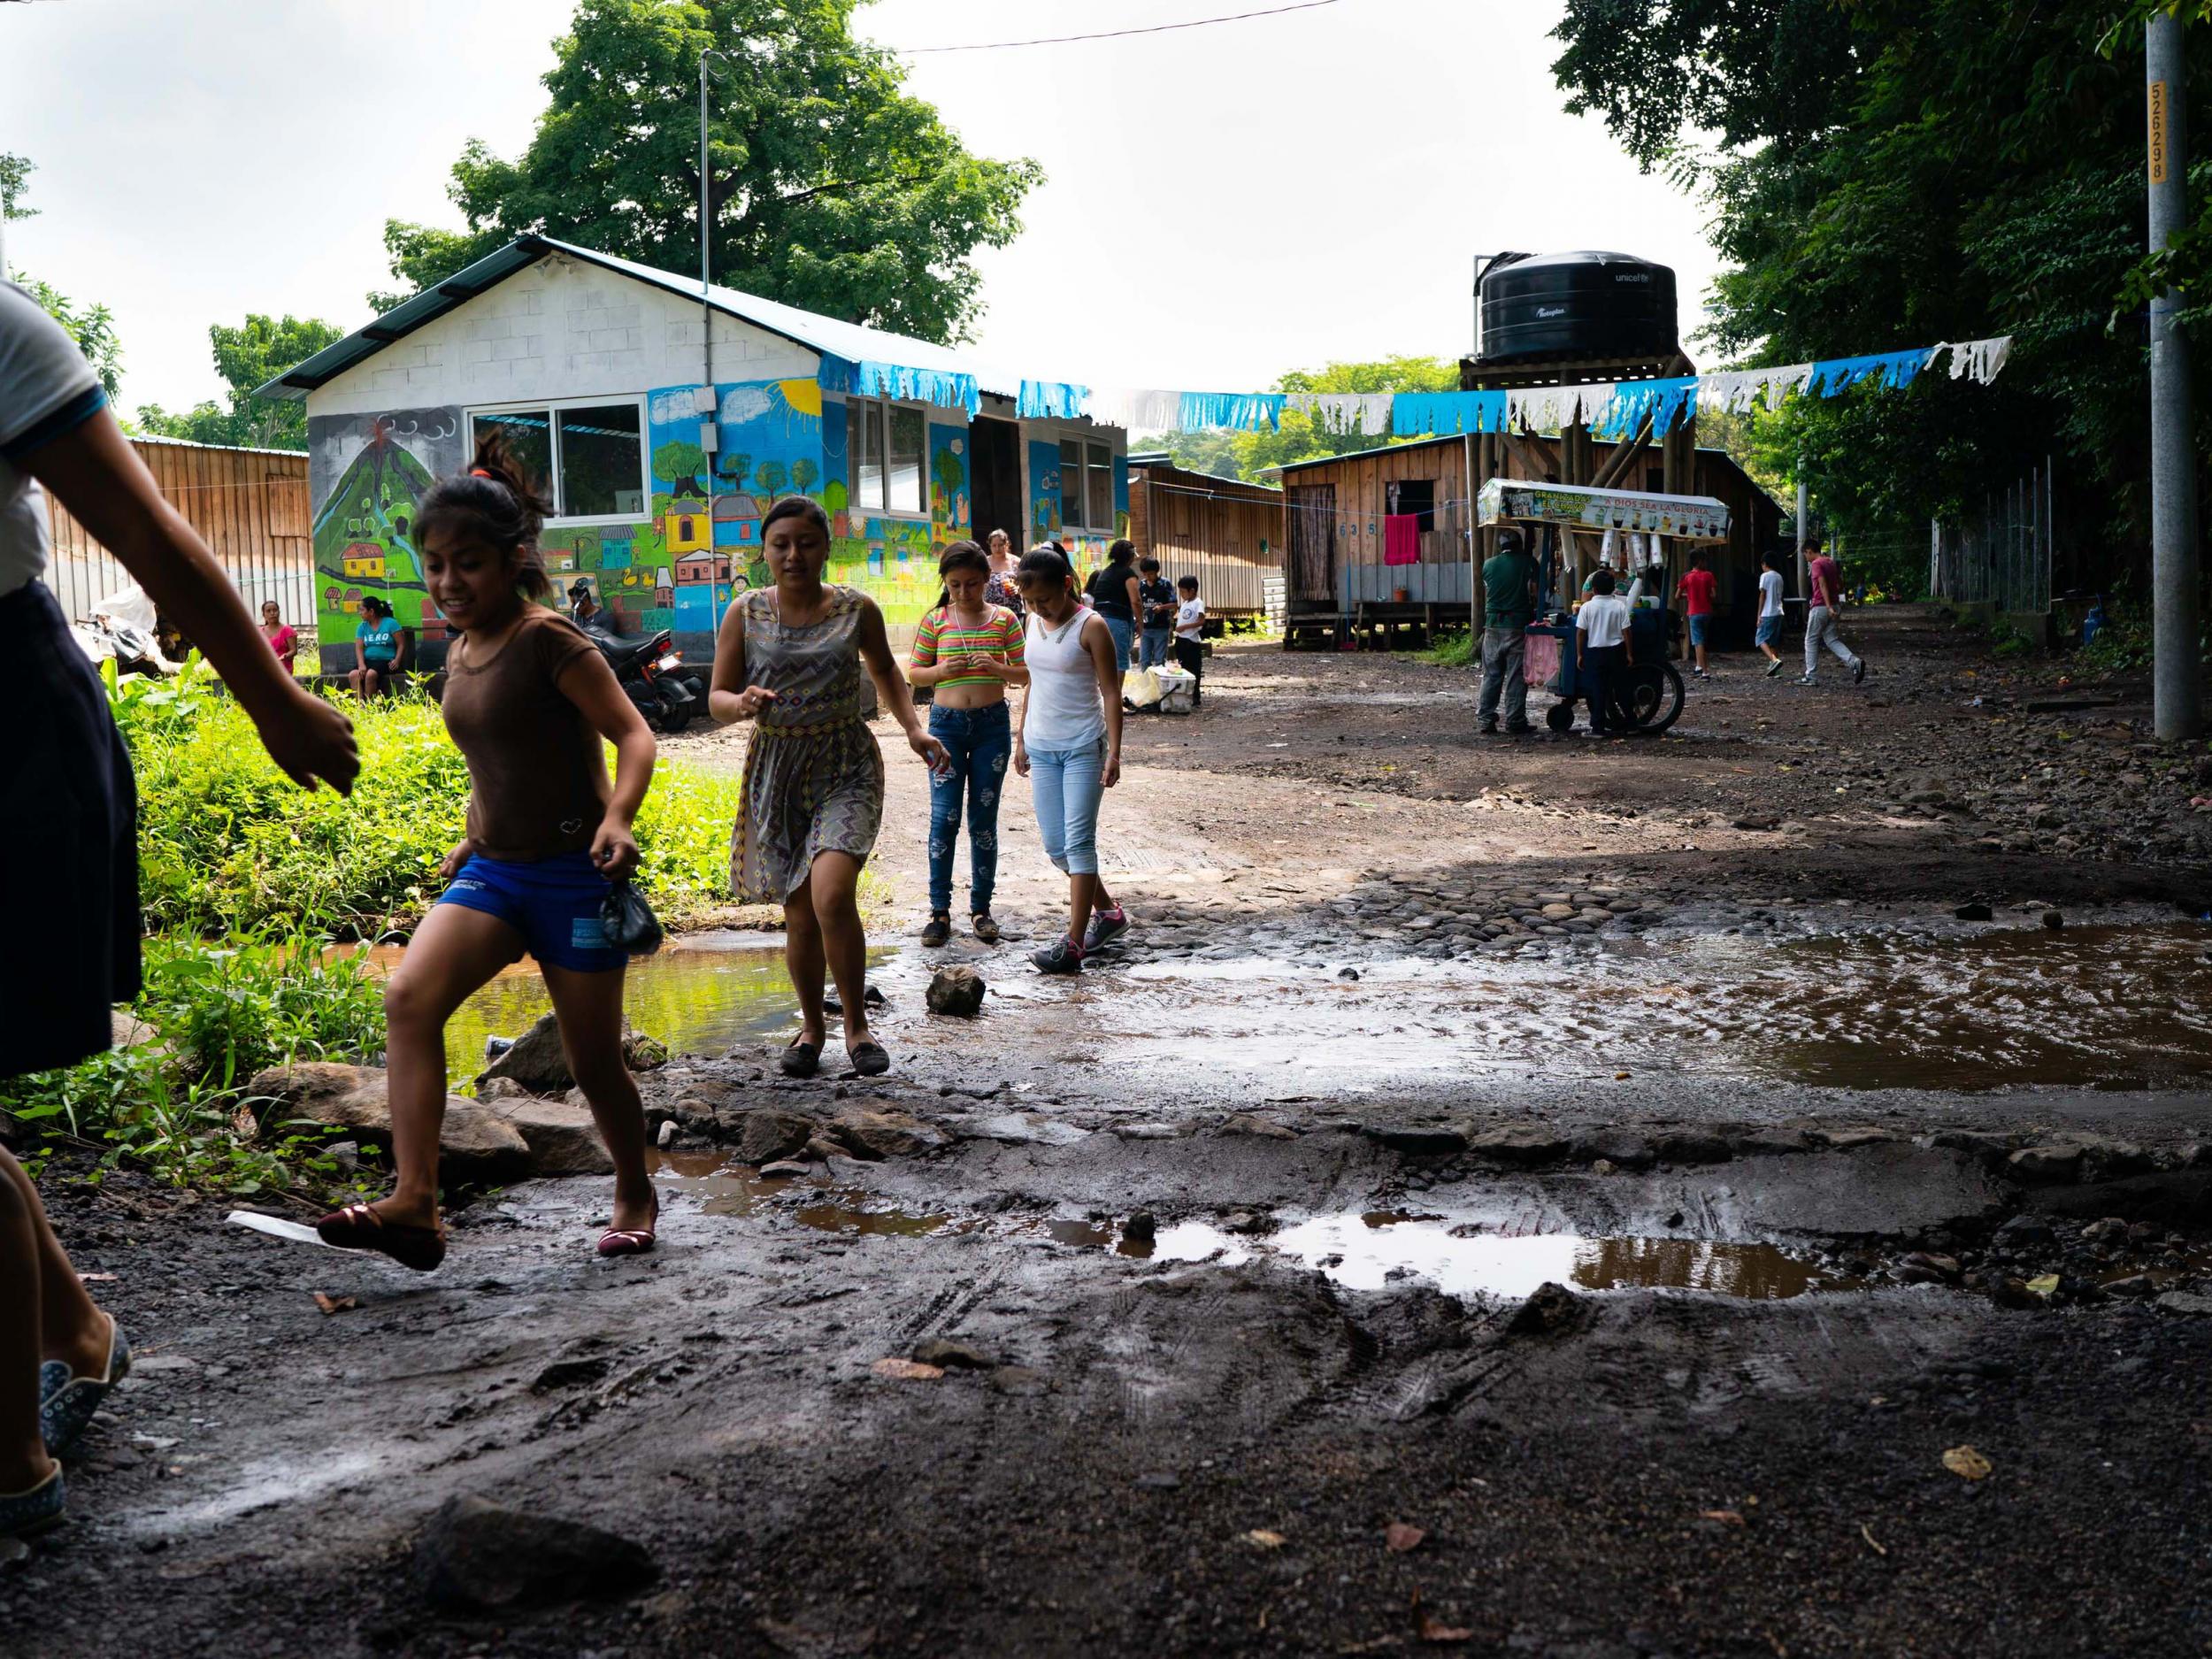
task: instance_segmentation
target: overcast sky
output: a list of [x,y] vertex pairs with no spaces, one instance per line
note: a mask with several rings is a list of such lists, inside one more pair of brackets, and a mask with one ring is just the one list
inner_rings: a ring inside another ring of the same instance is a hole
[[[1679,273],[1686,333],[1714,268],[1698,204],[1630,165],[1594,119],[1565,116],[1551,79],[1555,0],[1340,0],[1308,12],[1120,41],[914,57],[911,82],[982,155],[1035,157],[1048,173],[1013,248],[980,256],[986,305],[977,338],[992,360],[1054,378],[1206,390],[1257,389],[1291,368],[1402,353],[1455,355],[1471,344],[1471,260],[1477,252],[1605,248],[1664,261]],[[40,0],[0,5],[0,149],[35,161],[29,203],[42,216],[7,227],[9,265],[113,309],[126,351],[124,403],[182,406],[218,392],[204,330],[251,311],[321,316],[350,329],[368,320],[364,295],[390,282],[380,237],[387,217],[458,224],[444,196],[449,165],[472,135],[510,155],[527,142],[569,0]],[[1247,11],[1256,0],[879,0],[859,13],[864,31],[896,48],[1017,40]]]

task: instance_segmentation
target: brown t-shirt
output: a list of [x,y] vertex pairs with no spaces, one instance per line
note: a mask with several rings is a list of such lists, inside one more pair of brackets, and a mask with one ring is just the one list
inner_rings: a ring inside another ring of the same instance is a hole
[[598,649],[565,618],[533,604],[510,636],[484,661],[474,660],[474,641],[462,640],[449,655],[442,710],[448,731],[467,761],[472,786],[466,823],[476,853],[497,860],[532,862],[589,849],[611,795],[602,739],[558,687],[561,676]]

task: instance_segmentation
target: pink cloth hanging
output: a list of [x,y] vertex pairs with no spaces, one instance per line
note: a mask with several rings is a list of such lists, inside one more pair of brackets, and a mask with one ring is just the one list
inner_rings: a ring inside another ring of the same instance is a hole
[[1419,516],[1413,514],[1386,515],[1384,519],[1384,563],[1387,565],[1419,564]]

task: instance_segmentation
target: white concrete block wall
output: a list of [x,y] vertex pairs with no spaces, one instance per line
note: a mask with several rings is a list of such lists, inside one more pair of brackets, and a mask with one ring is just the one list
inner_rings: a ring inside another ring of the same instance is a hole
[[[552,255],[384,349],[310,396],[310,415],[369,413],[393,408],[451,404],[464,407],[534,399],[638,395],[655,388],[698,381],[702,374],[703,332],[698,302],[559,255]],[[812,377],[819,361],[813,350],[718,312],[712,319],[716,381]]]

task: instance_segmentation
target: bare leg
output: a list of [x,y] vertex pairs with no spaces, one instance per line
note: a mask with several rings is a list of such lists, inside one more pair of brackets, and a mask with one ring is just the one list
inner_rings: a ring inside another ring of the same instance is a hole
[[363,682],[365,670],[357,667],[348,672],[347,677],[349,688],[353,695],[357,699],[362,698],[364,695]]
[[616,1187],[613,1224],[616,1230],[648,1229],[653,1225],[655,1198],[646,1164],[646,1133],[641,1100],[622,1054],[624,971],[582,972],[546,964],[541,969],[553,1003],[569,1068],[588,1100],[596,1125],[616,1166]]
[[96,1305],[61,1247],[27,1173],[4,1148],[0,1148],[0,1183],[12,1187],[29,1212],[36,1240],[42,1358],[66,1363],[73,1375],[97,1377],[104,1372],[112,1335],[112,1323]]
[[810,882],[812,912],[820,931],[821,949],[844,1008],[843,1025],[848,1052],[872,1039],[864,1002],[866,941],[857,909],[856,887],[862,864],[849,854],[825,850],[814,858]]
[[824,1007],[825,957],[822,933],[816,916],[810,886],[801,886],[786,900],[786,958],[787,973],[799,1002],[803,1024],[799,1041],[819,1048],[826,1041],[826,1018]]
[[495,917],[457,904],[439,904],[426,918],[385,987],[384,1002],[388,1025],[388,1097],[392,1124],[396,1179],[393,1194],[372,1207],[380,1215],[394,1221],[428,1227],[436,1225],[439,1145],[448,1085],[444,1038],[445,1023],[463,1001],[521,954],[524,941],[515,929]]
[[38,1417],[38,1372],[41,1358],[42,1279],[41,1221],[13,1181],[0,1182],[0,1494],[15,1494],[36,1487],[50,1476],[55,1466],[44,1449]]
[[1070,939],[1079,945],[1082,942],[1091,917],[1094,911],[1118,908],[1104,886],[1102,876],[1094,873],[1079,873],[1071,875]]

